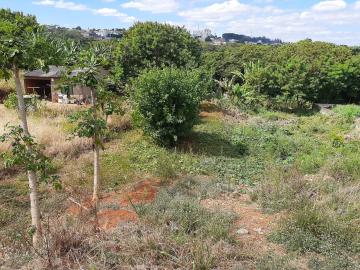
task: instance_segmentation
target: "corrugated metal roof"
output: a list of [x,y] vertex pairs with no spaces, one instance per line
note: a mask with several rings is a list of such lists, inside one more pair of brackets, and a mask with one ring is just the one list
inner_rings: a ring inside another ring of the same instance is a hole
[[61,66],[49,66],[49,71],[47,72],[40,69],[27,72],[24,75],[24,77],[33,77],[50,78],[57,78],[61,77],[61,74],[66,71],[65,67]]

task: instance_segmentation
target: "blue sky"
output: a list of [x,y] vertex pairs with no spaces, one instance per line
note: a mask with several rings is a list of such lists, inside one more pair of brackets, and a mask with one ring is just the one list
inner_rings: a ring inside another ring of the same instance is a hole
[[273,38],[280,38],[285,41],[295,41],[306,38],[328,41],[339,44],[360,45],[360,0],[250,0],[86,0],[0,0],[0,7],[23,11],[37,16],[40,23],[49,24],[56,24],[69,27],[100,28],[129,27],[136,21],[145,21],[150,20],[185,26],[191,31],[207,28],[219,35],[225,32],[233,32],[255,36],[265,36]]

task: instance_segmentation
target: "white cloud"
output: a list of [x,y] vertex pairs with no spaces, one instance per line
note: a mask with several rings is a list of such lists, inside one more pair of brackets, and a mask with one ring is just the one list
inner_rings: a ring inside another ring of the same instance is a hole
[[179,15],[189,20],[200,21],[226,21],[235,17],[239,15],[245,15],[249,12],[254,12],[257,7],[241,3],[237,0],[228,0],[221,3],[215,3],[211,5],[204,7],[179,12]]
[[266,36],[274,38],[280,38],[286,41],[296,41],[301,39],[310,38],[314,40],[319,40],[333,42],[340,44],[360,44],[360,29],[354,27],[360,20],[360,12],[349,9],[326,13],[321,13],[311,10],[300,12],[287,12],[283,14],[267,16],[252,16],[227,22],[223,27],[228,32],[232,32],[241,33],[254,36]]
[[312,8],[315,11],[334,11],[338,10],[345,9],[347,5],[345,1],[343,0],[330,0],[328,1],[322,1],[314,5]]
[[136,18],[132,16],[128,16],[127,14],[119,12],[118,10],[110,8],[103,8],[99,9],[94,9],[93,12],[98,15],[109,17],[116,17],[120,18],[121,21],[126,22],[132,22],[136,20]]
[[55,1],[48,0],[45,0],[41,1],[37,1],[33,2],[33,4],[38,5],[46,5],[51,6],[55,5]]
[[115,16],[115,17],[120,15],[121,14],[118,10],[110,8],[102,8],[100,9],[94,10],[94,13],[99,15],[106,16]]
[[133,0],[122,4],[122,7],[127,8],[133,8],[138,9],[142,11],[149,11],[153,13],[168,13],[176,11],[179,7],[179,1],[177,0]]
[[56,8],[65,9],[76,11],[79,11],[88,10],[88,8],[86,5],[82,4],[77,4],[73,2],[60,0],[59,1],[45,0],[41,0],[43,1],[37,1],[32,3],[36,5],[41,5],[52,6]]
[[[65,9],[79,11],[88,11],[93,13],[96,15],[104,16],[109,17],[115,17],[119,18],[119,20],[123,22],[130,23],[135,22],[136,18],[120,12],[116,9],[108,8],[92,9],[82,4],[77,4],[73,2],[66,1],[60,0],[56,1],[50,0],[44,0],[40,1],[33,2],[33,4],[38,5],[52,6],[50,7]],[[110,0],[105,0],[108,1]]]
[[359,10],[360,8],[360,1],[357,1],[355,4],[355,9]]

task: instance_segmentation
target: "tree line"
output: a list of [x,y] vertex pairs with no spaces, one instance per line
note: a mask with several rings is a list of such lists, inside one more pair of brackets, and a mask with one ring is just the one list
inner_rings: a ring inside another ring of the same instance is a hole
[[231,94],[238,104],[245,104],[249,107],[258,106],[264,106],[276,109],[291,109],[311,107],[315,103],[356,103],[360,101],[360,86],[359,82],[360,74],[360,58],[356,51],[349,47],[336,45],[324,42],[314,42],[310,40],[306,40],[295,43],[285,44],[280,46],[238,45],[218,48],[206,47],[203,56],[203,65],[208,69],[212,70],[214,79],[221,81],[234,79],[231,88]]

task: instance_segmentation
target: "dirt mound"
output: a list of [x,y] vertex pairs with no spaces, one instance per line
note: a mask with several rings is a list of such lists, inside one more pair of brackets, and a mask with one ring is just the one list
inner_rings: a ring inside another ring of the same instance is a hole
[[[133,209],[133,205],[148,203],[154,200],[157,192],[160,185],[160,181],[154,180],[144,180],[120,192],[113,192],[102,194],[99,203],[99,209],[97,215],[98,224],[99,228],[106,231],[116,228],[119,224],[123,222],[136,221],[137,215]],[[79,215],[88,214],[92,208],[91,198],[86,198],[85,202],[73,203],[67,210],[69,214],[78,216]]]

